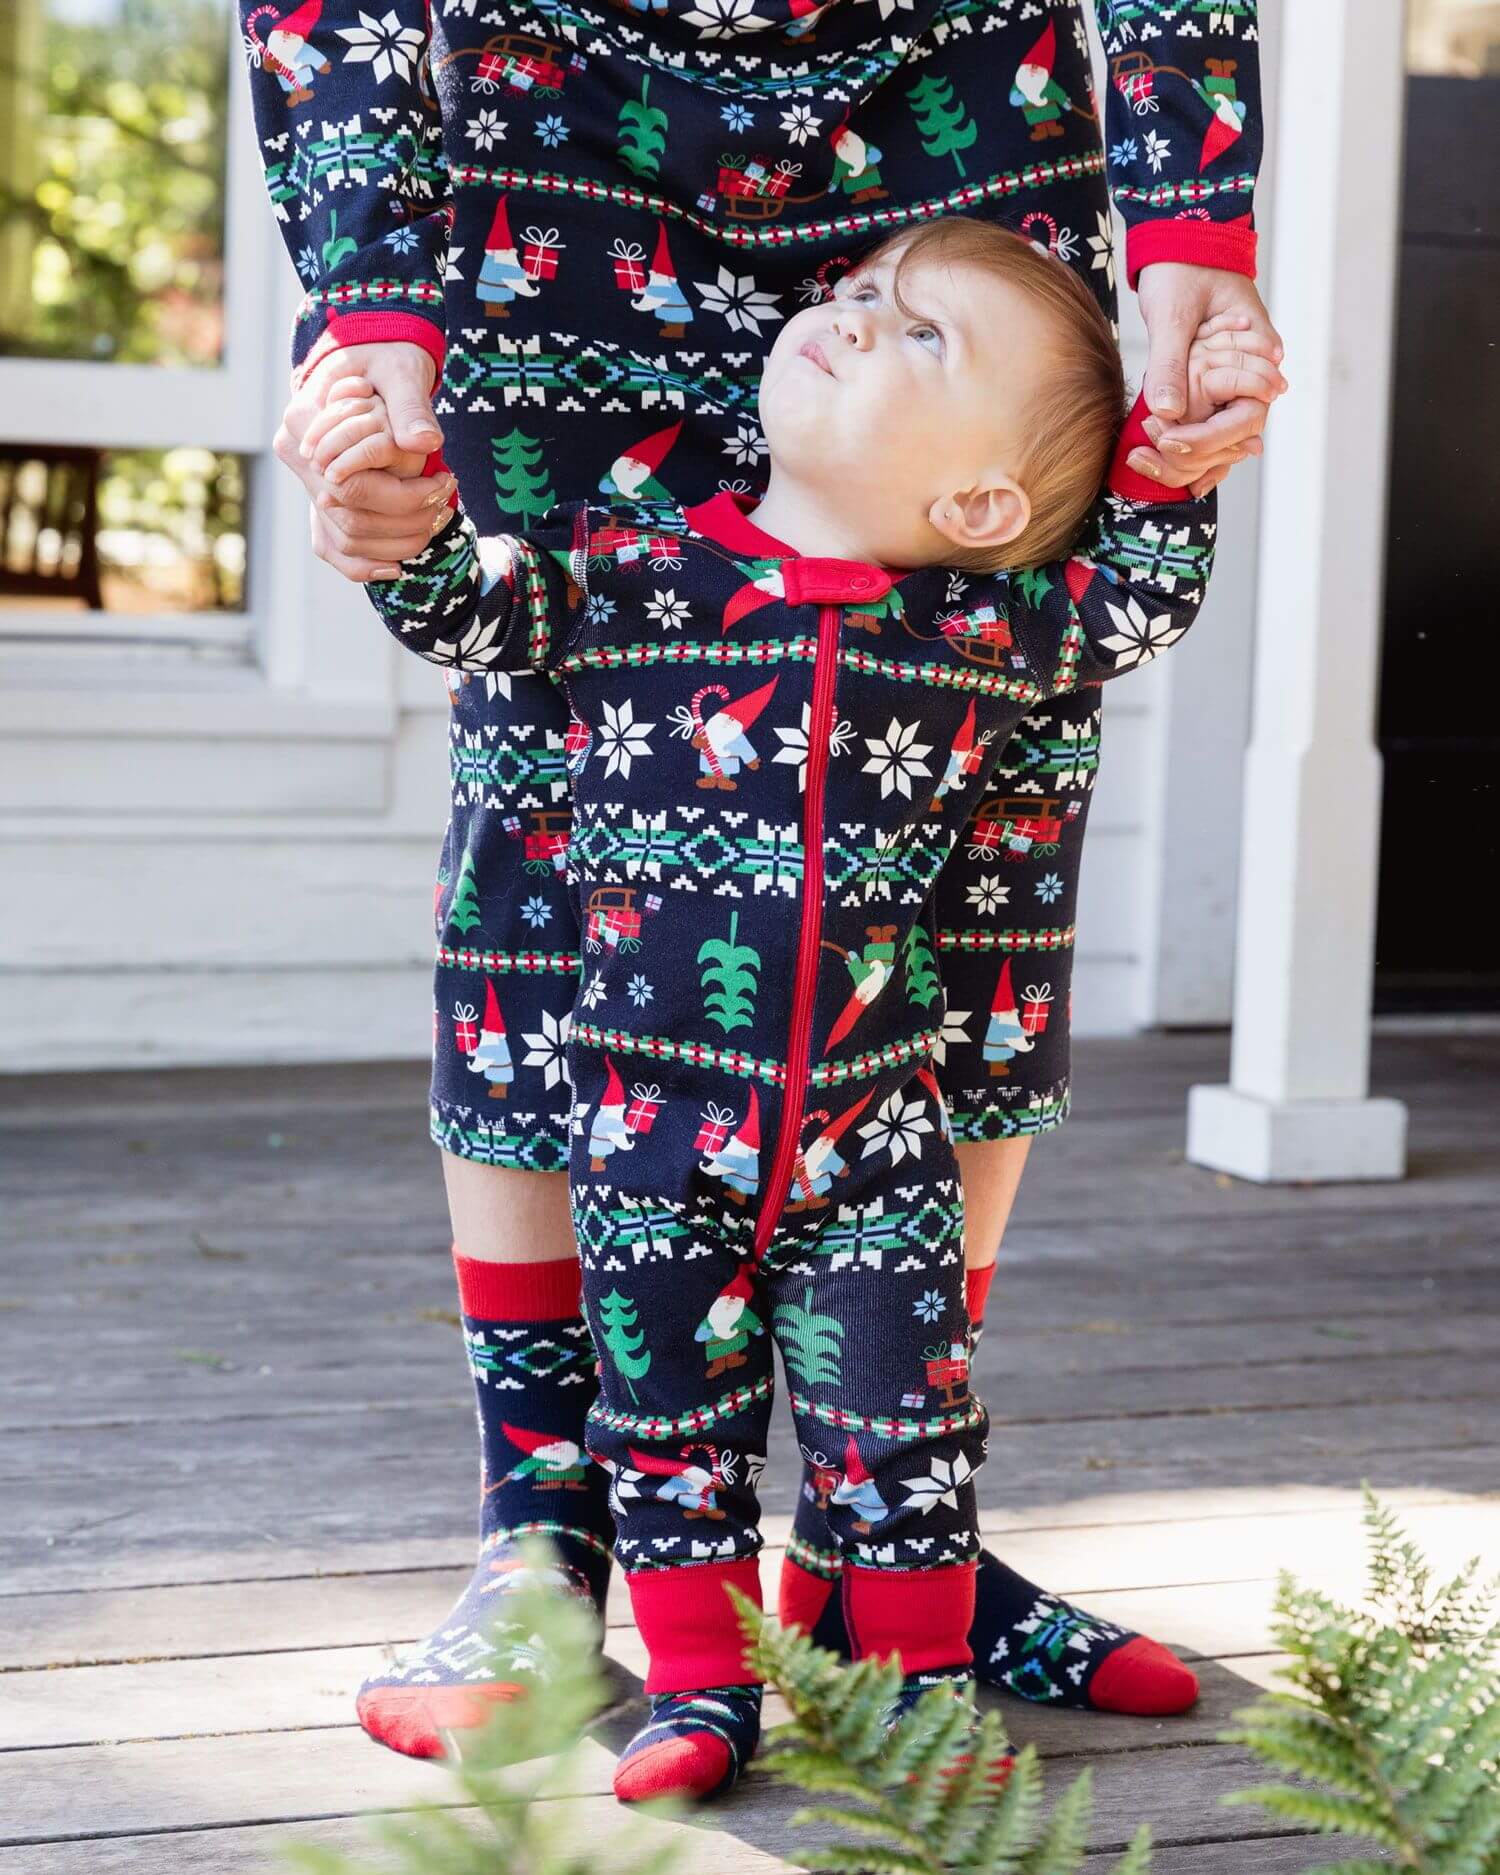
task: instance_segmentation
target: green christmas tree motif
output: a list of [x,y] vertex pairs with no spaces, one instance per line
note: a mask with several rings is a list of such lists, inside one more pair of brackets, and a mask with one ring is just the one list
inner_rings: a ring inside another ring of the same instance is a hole
[[481,915],[472,854],[466,850],[463,856],[457,883],[449,909],[448,924],[465,935],[481,922]]
[[726,1034],[751,1025],[757,988],[756,973],[761,965],[760,954],[752,946],[737,943],[738,912],[731,913],[728,938],[707,940],[697,954],[697,962],[710,966],[702,971],[701,984],[705,991],[704,1006],[708,1019],[718,1024]]
[[809,1287],[804,1292],[803,1302],[777,1305],[773,1315],[773,1324],[786,1365],[797,1379],[807,1386],[839,1385],[841,1377],[842,1338],[845,1332],[844,1322],[833,1316],[813,1310],[813,1290]]
[[331,271],[347,258],[358,251],[358,242],[347,236],[339,238],[337,226],[337,211],[331,209],[329,216],[330,231],[329,238],[321,245],[321,256],[325,271]]
[[1053,583],[1044,566],[1036,566],[1019,570],[1014,577],[1016,585],[1026,602],[1033,606],[1039,605],[1052,588]]
[[600,1301],[603,1330],[602,1339],[620,1374],[625,1378],[633,1400],[640,1404],[634,1381],[644,1376],[651,1366],[651,1353],[640,1353],[646,1338],[639,1326],[636,1306],[617,1290],[613,1290]]
[[515,428],[492,440],[496,495],[507,518],[518,521],[523,527],[539,520],[558,500],[543,467],[544,454],[542,442]]
[[903,947],[903,960],[905,965],[908,1000],[925,1011],[930,1008],[940,994],[941,983],[929,937],[924,926],[917,924],[912,927]]
[[647,100],[649,79],[649,75],[643,77],[640,100],[628,100],[622,105],[619,115],[619,158],[638,178],[653,179],[659,174],[659,162],[666,145],[667,114],[658,107],[650,106]]
[[953,87],[949,81],[926,77],[910,89],[907,95],[917,121],[924,148],[930,157],[952,156],[960,175],[966,175],[964,164],[958,152],[973,146],[978,137],[978,126],[954,97]]

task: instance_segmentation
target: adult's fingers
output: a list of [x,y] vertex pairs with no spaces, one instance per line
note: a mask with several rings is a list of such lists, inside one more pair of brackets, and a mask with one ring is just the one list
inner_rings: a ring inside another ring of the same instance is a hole
[[321,528],[333,546],[345,554],[372,559],[404,561],[419,552],[447,520],[447,511],[441,509],[400,522],[370,518],[342,517],[335,513],[320,512],[318,516]]
[[1227,405],[1202,422],[1166,427],[1155,440],[1159,445],[1168,444],[1186,445],[1189,451],[1213,451],[1222,450],[1260,436],[1265,427],[1268,413],[1266,404],[1256,397],[1242,397]]
[[1144,381],[1144,393],[1148,407],[1156,415],[1167,420],[1179,419],[1188,409],[1188,354],[1199,323],[1196,315],[1184,300],[1175,300],[1159,307],[1149,326],[1150,351]]
[[400,476],[390,471],[376,469],[359,472],[335,485],[328,484],[314,470],[315,499],[320,511],[340,510],[351,513],[365,512],[376,516],[401,517],[446,507],[454,491],[455,483],[451,474],[422,478]]
[[443,434],[429,403],[434,364],[425,351],[410,344],[394,344],[378,348],[362,359],[362,370],[385,402],[394,436],[403,449],[431,452],[441,447]]

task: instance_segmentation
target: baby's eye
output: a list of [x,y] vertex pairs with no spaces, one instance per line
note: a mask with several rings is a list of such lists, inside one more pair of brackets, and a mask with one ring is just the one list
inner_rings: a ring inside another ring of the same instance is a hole
[[940,352],[943,345],[942,332],[936,327],[929,324],[920,324],[909,329],[909,335],[925,346]]
[[863,303],[872,303],[878,299],[878,291],[872,282],[841,282],[836,289],[836,298]]

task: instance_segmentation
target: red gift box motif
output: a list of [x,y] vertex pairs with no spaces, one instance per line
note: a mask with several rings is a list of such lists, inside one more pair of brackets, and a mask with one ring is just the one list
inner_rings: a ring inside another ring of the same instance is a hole
[[735,1112],[710,1101],[700,1117],[700,1126],[694,1142],[694,1151],[705,1154],[717,1154],[724,1148],[735,1121]]
[[792,180],[801,173],[802,165],[782,159],[777,163],[775,171],[764,181],[762,193],[778,198],[788,195]]
[[939,1346],[924,1350],[926,1380],[930,1386],[939,1389],[944,1396],[943,1403],[951,1408],[968,1388],[968,1359],[963,1343],[955,1342],[946,1346]]
[[1050,1004],[1053,999],[1053,992],[1050,984],[1028,986],[1023,990],[1020,1014],[1021,1025],[1026,1034],[1034,1036],[1046,1030],[1050,1015]]
[[612,261],[616,286],[624,291],[640,292],[646,283],[645,250],[639,243],[627,243],[621,238],[617,238],[608,251]]
[[476,1006],[466,1003],[456,1003],[453,1010],[456,1047],[461,1054],[467,1055],[472,1054],[477,1046],[478,1036],[478,1012]]
[[556,227],[545,230],[534,226],[524,229],[521,262],[523,270],[532,281],[555,278],[563,245],[559,240],[559,231]]
[[656,1084],[637,1084],[631,1088],[631,1097],[625,1113],[625,1126],[630,1133],[643,1135],[649,1134],[661,1109],[661,1087]]

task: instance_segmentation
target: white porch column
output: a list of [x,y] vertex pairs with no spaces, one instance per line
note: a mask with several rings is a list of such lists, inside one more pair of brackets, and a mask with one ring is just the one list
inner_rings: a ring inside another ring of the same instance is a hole
[[1297,0],[1282,9],[1277,171],[1272,250],[1273,312],[1286,343],[1291,391],[1271,417],[1262,500],[1252,735],[1246,761],[1230,1085],[1193,1087],[1188,1104],[1188,1158],[1257,1181],[1399,1178],[1404,1171],[1405,1107],[1367,1097],[1381,769],[1372,737],[1379,645],[1404,78],[1404,0]]

